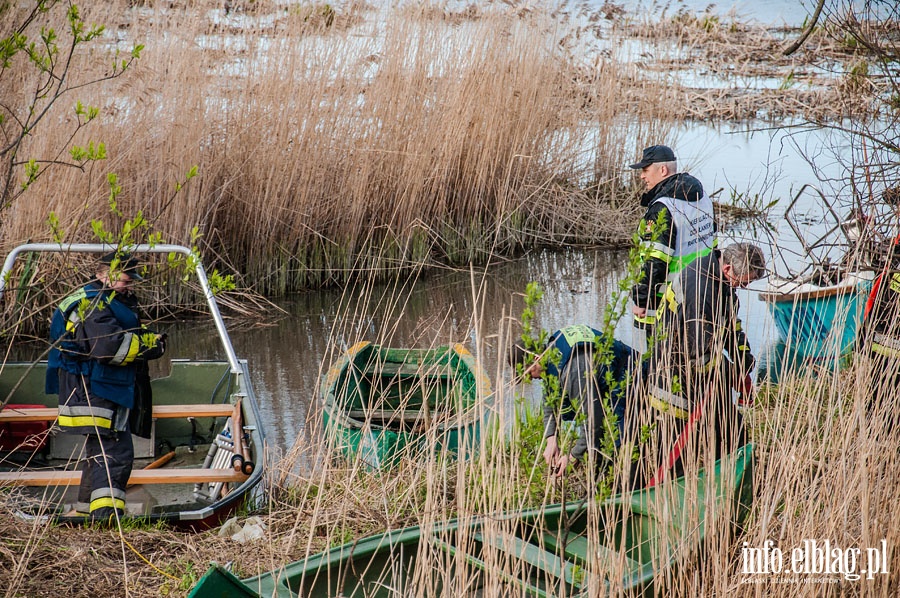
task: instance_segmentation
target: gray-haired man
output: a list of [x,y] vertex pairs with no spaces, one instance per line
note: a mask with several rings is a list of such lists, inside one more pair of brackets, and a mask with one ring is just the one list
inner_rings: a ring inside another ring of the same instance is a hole
[[721,251],[717,250],[687,265],[670,289],[660,337],[651,354],[646,389],[640,402],[641,416],[636,420],[638,425],[655,424],[656,445],[650,447],[642,478],[648,485],[656,485],[663,477],[681,475],[685,460],[698,460],[703,454],[718,458],[745,443],[746,436],[741,415],[732,401],[732,388],[749,400],[753,390],[750,375],[755,363],[738,315],[739,304],[735,290],[743,287],[765,275],[765,260],[762,252],[756,245],[737,242]]

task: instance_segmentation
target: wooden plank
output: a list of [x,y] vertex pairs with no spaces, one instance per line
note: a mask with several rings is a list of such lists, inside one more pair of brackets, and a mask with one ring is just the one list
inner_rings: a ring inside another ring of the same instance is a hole
[[154,405],[152,411],[153,417],[162,419],[167,418],[206,417],[229,417],[232,413],[233,405],[229,403],[219,403],[211,404],[208,403],[204,404],[170,405]]
[[407,363],[385,362],[375,366],[374,370],[378,372],[383,376],[393,376],[397,375],[406,377],[413,376],[417,377],[425,373],[425,369],[414,363]]
[[[215,404],[162,405],[153,406],[153,417],[163,419],[194,417],[227,417],[232,415],[233,405],[226,403],[219,403]],[[30,422],[53,421],[57,418],[58,412],[57,408],[50,408],[46,407],[22,409],[8,407],[0,411],[0,423],[7,422]]]
[[5,408],[0,413],[0,422],[34,422],[53,421],[57,418],[58,412],[57,408],[31,408],[27,409]]
[[535,545],[525,541],[511,534],[493,531],[487,534],[481,533],[475,534],[475,539],[504,552],[513,558],[521,560],[550,575],[557,578],[563,578],[569,584],[577,588],[581,586],[581,579],[576,580],[575,567],[572,563]]
[[452,377],[452,371],[448,365],[387,362],[373,368],[373,372],[377,372],[384,377],[420,378],[424,381],[442,379],[447,379]]
[[[137,470],[133,471],[129,480],[129,485],[146,484],[182,484],[197,483],[242,482],[249,477],[232,469],[182,468],[184,469],[163,469]],[[75,486],[80,484],[82,471],[58,470],[46,471],[30,471],[0,472],[0,486],[9,485],[42,486]]]
[[424,421],[426,416],[424,411],[414,410],[404,410],[401,412],[396,412],[387,410],[373,409],[371,410],[351,410],[347,412],[348,416],[354,419],[361,420],[370,420],[374,422],[382,423],[391,422],[418,423]]

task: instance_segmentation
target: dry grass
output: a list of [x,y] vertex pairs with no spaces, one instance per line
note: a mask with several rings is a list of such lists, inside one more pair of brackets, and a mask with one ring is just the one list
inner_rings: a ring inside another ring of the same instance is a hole
[[[101,595],[184,596],[210,562],[231,562],[236,573],[244,577],[262,573],[321,550],[383,530],[444,521],[454,516],[496,512],[583,495],[587,488],[583,474],[568,478],[565,487],[543,478],[536,464],[522,464],[523,446],[513,440],[510,446],[487,434],[479,456],[467,462],[409,458],[388,472],[373,472],[356,463],[332,459],[320,435],[314,433],[301,435],[291,451],[268,472],[269,501],[261,515],[269,529],[265,540],[241,545],[212,531],[199,534],[144,529],[117,531],[54,528],[22,521],[13,515],[11,501],[0,506],[0,576],[8,596]],[[786,552],[807,540],[830,541],[832,548],[879,547],[882,539],[892,552],[900,541],[900,531],[891,521],[900,504],[895,488],[900,469],[896,432],[885,433],[882,414],[868,415],[871,381],[884,373],[871,371],[869,360],[860,355],[852,367],[837,373],[808,368],[761,389],[749,419],[757,454],[753,507],[743,532],[735,536],[726,525],[711,528],[701,546],[686,540],[676,568],[659,568],[657,582],[667,596],[808,596],[831,595],[893,596],[900,584],[893,552],[888,575],[855,581],[840,576],[750,575],[742,572],[741,548],[762,546],[771,539]],[[387,317],[401,309],[410,287],[403,285],[379,299],[369,281],[347,291],[333,334],[335,338],[354,337],[360,317],[379,304]],[[487,372],[497,395],[481,405],[505,430],[516,416],[508,370]],[[507,344],[510,331],[474,316],[464,328],[476,331],[476,354]],[[510,587],[499,581],[502,571],[516,576],[516,562],[496,561],[487,578],[483,596],[509,596]],[[408,595],[433,595],[431,583],[426,576]],[[390,326],[374,342],[392,345]],[[476,306],[480,290],[476,276],[471,290]],[[307,429],[319,431],[321,424],[314,417]],[[322,360],[325,366],[338,354],[337,343],[333,353]],[[432,327],[448,331],[449,322],[436,322]],[[688,492],[685,505],[699,498]],[[431,571],[439,563],[421,564]],[[444,345],[450,337],[433,340]]]

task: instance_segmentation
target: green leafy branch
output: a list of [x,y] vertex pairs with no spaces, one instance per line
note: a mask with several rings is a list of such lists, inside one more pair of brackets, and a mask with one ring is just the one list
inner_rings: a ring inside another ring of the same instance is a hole
[[[28,84],[22,89],[31,89],[19,103],[0,103],[0,125],[6,125],[6,136],[0,148],[0,210],[8,207],[52,166],[58,165],[83,169],[87,163],[106,158],[106,149],[102,143],[92,141],[86,146],[71,145],[80,130],[98,117],[100,108],[83,105],[80,100],[75,103],[75,123],[61,147],[51,156],[21,158],[19,154],[25,139],[35,134],[36,129],[57,102],[76,90],[116,78],[126,72],[140,56],[143,46],[135,45],[125,59],[116,51],[112,69],[100,76],[74,82],[73,58],[80,47],[98,40],[105,30],[103,25],[87,25],[76,4],[59,0],[32,0],[30,7],[13,27],[11,32],[0,38],[0,78],[8,70],[14,69],[28,77]],[[39,22],[49,18],[58,7],[65,7],[66,33],[63,37],[52,27],[40,26]],[[19,184],[14,184],[17,168],[22,168],[23,176]],[[13,9],[3,3],[0,12]]]

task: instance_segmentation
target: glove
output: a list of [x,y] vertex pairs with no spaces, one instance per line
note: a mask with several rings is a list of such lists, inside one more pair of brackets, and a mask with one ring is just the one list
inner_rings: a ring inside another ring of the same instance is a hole
[[141,355],[145,360],[157,359],[163,356],[166,350],[166,343],[167,335],[153,332],[148,329],[143,329],[140,337],[142,348]]

